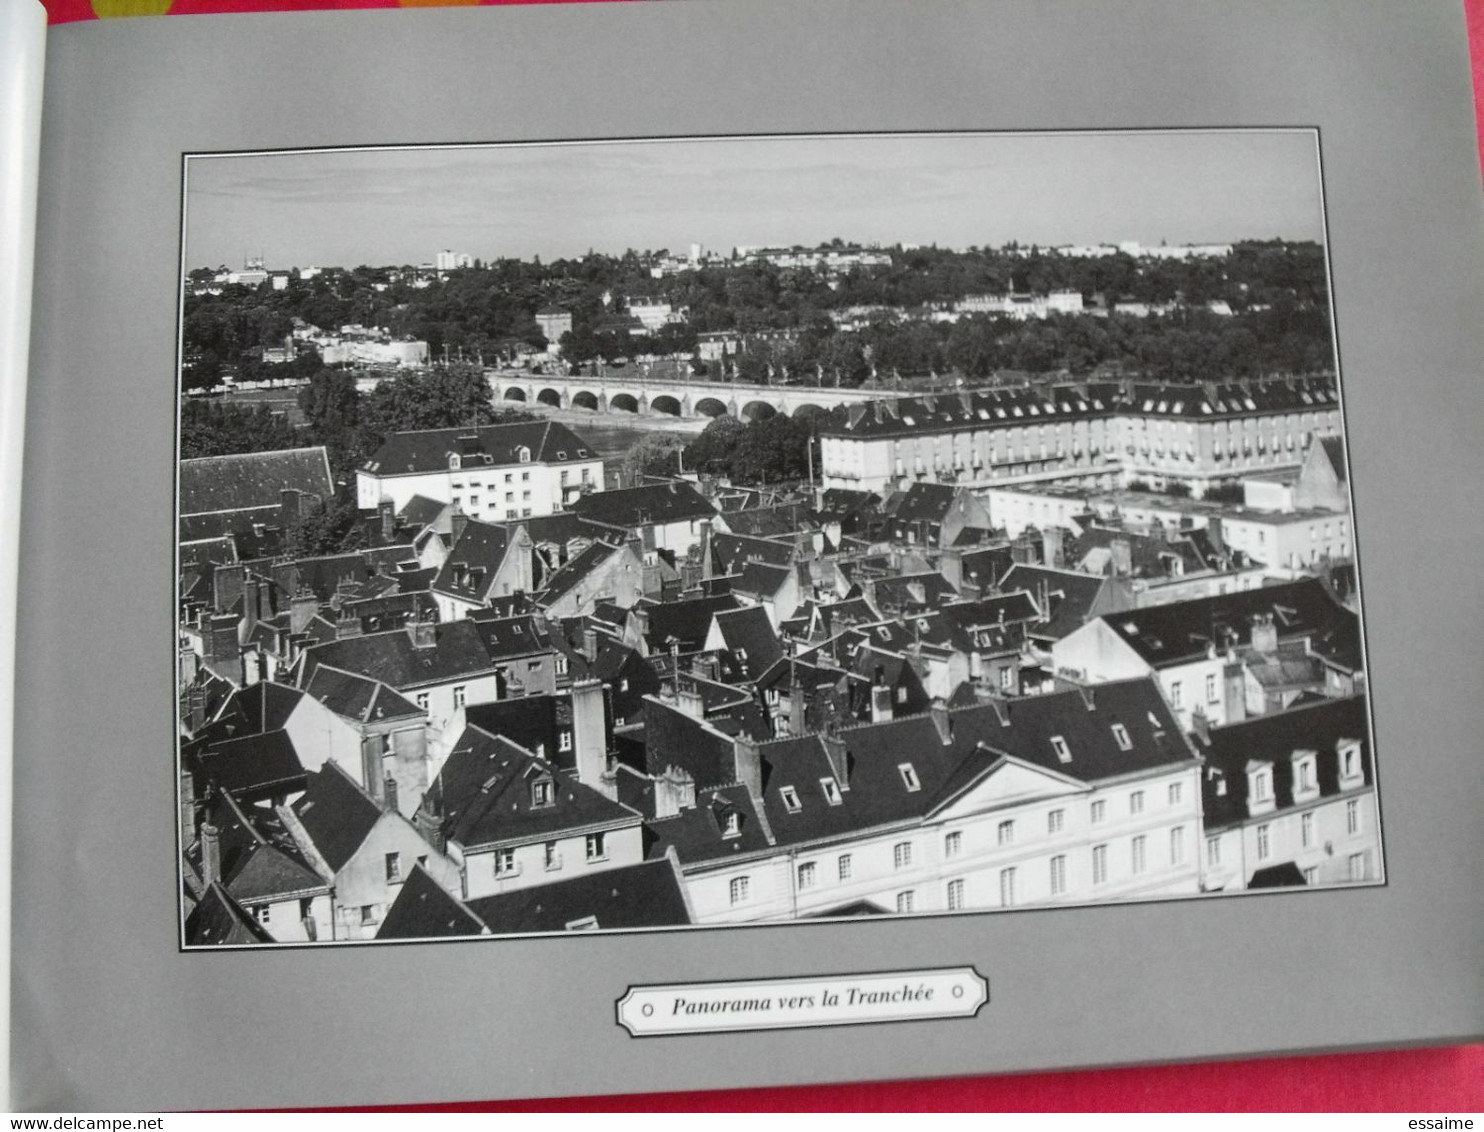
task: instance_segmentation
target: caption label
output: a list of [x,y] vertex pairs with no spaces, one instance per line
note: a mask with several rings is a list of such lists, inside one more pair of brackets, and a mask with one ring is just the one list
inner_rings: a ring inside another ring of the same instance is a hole
[[618,1023],[636,1037],[896,1022],[901,1021],[971,1017],[988,1001],[988,982],[971,967],[962,967],[768,980],[640,986],[631,988],[617,1004]]

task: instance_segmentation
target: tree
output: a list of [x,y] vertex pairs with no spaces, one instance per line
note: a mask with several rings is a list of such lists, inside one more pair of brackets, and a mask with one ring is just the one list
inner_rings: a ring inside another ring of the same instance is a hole
[[535,419],[531,414],[512,412],[497,413],[493,406],[492,391],[480,368],[470,365],[438,366],[428,371],[404,374],[383,382],[361,399],[361,425],[364,431],[363,440],[374,447],[392,433],[411,430],[462,427],[490,424],[502,420]]
[[305,417],[308,428],[315,439],[331,450],[332,463],[338,467],[356,463],[362,455],[359,428],[361,399],[353,375],[347,371],[322,369],[311,378],[310,384],[299,391],[298,404]]
[[732,479],[739,482],[769,482],[804,478],[808,471],[808,447],[812,440],[808,422],[778,414],[767,418],[752,421],[744,427],[730,461],[728,469]]
[[252,407],[191,397],[183,402],[181,416],[180,455],[182,459],[278,450],[305,446],[308,441],[283,418],[262,405]]
[[318,556],[356,548],[351,545],[359,540],[360,530],[356,523],[358,513],[353,500],[337,498],[324,508],[301,515],[289,524],[284,534],[284,552],[293,559]]
[[732,457],[747,426],[736,417],[726,414],[714,418],[686,449],[684,458],[686,467],[694,471],[716,474],[729,474]]
[[625,484],[637,484],[642,476],[667,476],[676,474],[680,469],[680,461],[688,446],[683,438],[673,433],[657,432],[643,437],[628,449],[621,464],[621,474]]

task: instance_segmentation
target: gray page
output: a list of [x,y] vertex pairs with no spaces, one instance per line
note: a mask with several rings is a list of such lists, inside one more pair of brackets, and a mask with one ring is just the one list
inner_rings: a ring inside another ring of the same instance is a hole
[[[1458,1041],[1484,1033],[1484,888],[1479,879],[1484,783],[1477,771],[1480,606],[1464,587],[1484,397],[1474,376],[1484,346],[1479,179],[1463,12],[1455,3],[814,3],[584,5],[468,10],[263,15],[77,24],[53,31],[49,55],[21,562],[15,786],[14,1103],[18,1108],[237,1108],[609,1093],[955,1075]],[[172,579],[174,419],[182,152],[305,146],[836,131],[1226,127],[1320,129],[1385,832],[1387,885],[1353,890],[943,918],[382,947],[205,954],[177,950]],[[974,1019],[636,1041],[615,1024],[614,1003],[631,984],[973,964],[989,978],[993,999]]]

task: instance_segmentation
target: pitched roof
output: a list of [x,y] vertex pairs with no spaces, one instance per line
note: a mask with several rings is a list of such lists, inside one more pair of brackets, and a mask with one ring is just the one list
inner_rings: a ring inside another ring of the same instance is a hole
[[510,548],[510,533],[505,526],[470,520],[451,547],[445,560],[431,585],[432,589],[471,601],[482,602],[487,598]]
[[614,556],[624,552],[624,547],[602,542],[595,542],[572,558],[546,580],[541,596],[542,604],[549,605],[580,585],[587,576]]
[[893,517],[899,522],[906,523],[925,522],[931,524],[940,524],[952,505],[958,489],[951,485],[925,482],[913,483],[896,507]]
[[668,651],[672,639],[679,644],[681,651],[694,651],[702,646],[716,612],[739,608],[741,604],[730,593],[637,606],[647,617],[646,640],[652,651]]
[[306,773],[288,731],[280,730],[253,733],[214,742],[193,750],[186,758],[192,769],[198,796],[203,796],[209,786],[252,800],[295,792],[303,788]]
[[1346,483],[1348,475],[1343,438],[1337,435],[1318,438],[1320,443],[1340,483]]
[[762,562],[779,567],[786,567],[794,560],[795,554],[793,543],[718,532],[712,537],[711,548],[716,570],[720,573],[737,573],[749,562]]
[[363,467],[366,472],[380,476],[416,474],[450,469],[450,453],[460,453],[463,468],[520,464],[519,449],[528,449],[531,463],[556,463],[595,459],[591,445],[566,426],[555,421],[545,420],[460,428],[407,431],[391,434]]
[[783,648],[763,607],[755,607],[719,612],[714,617],[726,647],[739,659],[747,679],[755,679],[783,656]]
[[187,459],[179,461],[179,514],[183,516],[256,508],[279,508],[282,490],[296,490],[327,501],[333,494],[334,488],[326,447],[317,447]]
[[684,925],[691,922],[678,872],[669,859],[593,871],[571,879],[472,900],[468,906],[497,934],[590,929],[624,929]]
[[435,625],[435,648],[416,649],[407,631],[398,629],[328,642],[310,647],[303,654],[304,676],[300,684],[306,684],[320,664],[328,664],[340,670],[360,674],[379,681],[400,692],[424,686],[493,671],[494,666],[483,644],[474,621],[465,619]]
[[1003,592],[1027,591],[1047,617],[1047,621],[1032,628],[1035,636],[1059,639],[1071,633],[1085,623],[1109,579],[1050,567],[1015,564],[1006,573],[998,585]]
[[475,936],[488,933],[488,928],[480,918],[458,899],[441,887],[421,865],[417,864],[411,870],[377,930],[376,939],[418,939]]
[[474,622],[488,654],[493,661],[502,661],[551,651],[552,645],[542,621],[528,613],[511,617],[480,619]]
[[451,505],[419,495],[413,495],[398,514],[408,525],[420,529],[425,528],[435,523]]
[[319,664],[307,682],[304,692],[336,714],[343,717],[364,722],[372,722],[395,718],[423,716],[424,712],[413,703],[384,684],[364,676],[340,670],[326,664]]
[[718,512],[690,483],[669,482],[616,490],[595,492],[582,496],[572,504],[572,509],[584,518],[614,526],[628,528],[712,517]]
[[272,944],[277,941],[228,894],[219,882],[212,882],[185,920],[185,942],[187,946]]
[[789,566],[776,566],[760,561],[748,561],[742,567],[740,574],[734,577],[732,583],[732,592],[755,597],[760,599],[771,598],[779,593],[794,574],[793,568]]
[[[661,858],[672,848],[682,865],[732,855],[738,856],[765,850],[773,843],[768,828],[759,815],[747,786],[738,784],[699,792],[696,805],[664,818],[649,818],[645,827],[646,856],[651,859]],[[652,782],[644,791],[646,808],[652,811]],[[727,836],[729,821],[735,822],[736,835]]]
[[[218,830],[220,874],[217,878],[237,901],[244,904],[282,899],[312,891],[323,891],[328,884],[304,855],[278,814],[264,806],[241,806],[231,794],[221,793],[210,807],[209,822]],[[202,846],[200,837],[188,850],[187,858],[199,875],[201,869]]]
[[358,850],[382,816],[382,809],[332,760],[327,760],[320,771],[309,775],[308,790],[291,807],[321,858],[337,874]]

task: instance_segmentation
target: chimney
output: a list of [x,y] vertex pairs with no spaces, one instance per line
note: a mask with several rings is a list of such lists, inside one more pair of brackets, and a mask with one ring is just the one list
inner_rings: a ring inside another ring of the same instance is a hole
[[936,730],[941,744],[946,747],[953,744],[953,726],[949,711],[946,704],[941,697],[934,697],[929,709],[929,715]]
[[452,542],[456,543],[466,528],[469,517],[456,506],[450,517],[451,535]]
[[806,728],[806,699],[804,686],[798,675],[797,664],[790,660],[789,707],[789,733],[794,736],[804,735]]
[[441,802],[435,786],[426,792],[414,816],[414,826],[425,841],[441,853],[446,850],[446,841],[442,832],[442,823]]
[[695,719],[704,720],[704,703],[702,697],[694,684],[693,680],[682,680],[677,672],[675,683],[675,697],[677,709]]
[[214,661],[219,665],[239,657],[238,634],[239,619],[233,613],[207,617],[203,626],[203,656]]
[[1209,517],[1206,528],[1209,540],[1217,554],[1225,556],[1226,546],[1224,540],[1223,522],[1220,516],[1213,515]]
[[819,736],[823,748],[841,791],[847,791],[850,787],[850,758],[845,742],[831,726],[827,731]]
[[378,504],[378,512],[380,521],[381,537],[384,542],[389,542],[393,539],[395,530],[395,521],[394,502],[388,498],[382,498]]
[[220,855],[219,834],[216,826],[209,821],[202,823],[200,830],[201,852],[201,870],[203,887],[207,887],[220,880]]
[[188,769],[182,769],[180,773],[179,794],[180,816],[180,835],[182,846],[189,846],[195,839],[197,835],[194,778]]
[[754,799],[760,799],[762,795],[762,783],[761,760],[757,743],[745,734],[739,734],[734,740],[735,779],[746,786]]
[[285,488],[280,491],[280,521],[283,528],[287,529],[299,520],[302,514],[302,504],[301,493],[295,489]]
[[1192,730],[1204,746],[1210,746],[1210,737],[1209,720],[1202,707],[1196,707],[1191,713],[1191,722]]
[[362,625],[360,617],[348,610],[341,611],[337,619],[336,628],[337,640],[343,640],[362,636]]
[[598,654],[597,631],[592,624],[584,624],[582,631],[582,643],[581,652],[589,663],[595,662]]
[[1271,612],[1252,616],[1250,644],[1254,650],[1265,655],[1275,654],[1278,647],[1277,629]]
[[1109,545],[1111,559],[1111,568],[1112,576],[1119,578],[1126,578],[1132,575],[1131,551],[1131,543],[1125,538],[1112,539]]
[[244,596],[245,567],[241,564],[217,565],[212,574],[213,599],[212,604],[213,610],[219,613],[229,611],[236,602]]
[[1048,525],[1043,532],[1043,561],[1046,566],[1060,569],[1064,567],[1063,530],[1058,526]]
[[437,642],[436,631],[437,623],[430,615],[426,614],[420,617],[415,615],[408,618],[406,626],[413,648],[417,650],[431,649],[436,648]]
[[389,775],[384,779],[382,800],[384,809],[388,812],[398,812],[398,785],[396,779]]
[[694,808],[696,803],[696,789],[693,777],[683,769],[668,765],[665,771],[654,780],[654,806],[656,819],[673,816],[684,810]]
[[573,745],[578,781],[591,788],[602,790],[604,777],[608,769],[608,753],[605,686],[601,680],[574,680],[571,690]]
[[892,700],[892,689],[884,684],[876,684],[871,687],[871,722],[878,722],[891,721],[894,717],[894,708]]
[[318,601],[314,593],[306,588],[301,587],[294,594],[290,603],[290,634],[300,634],[305,632],[309,624],[318,612]]

